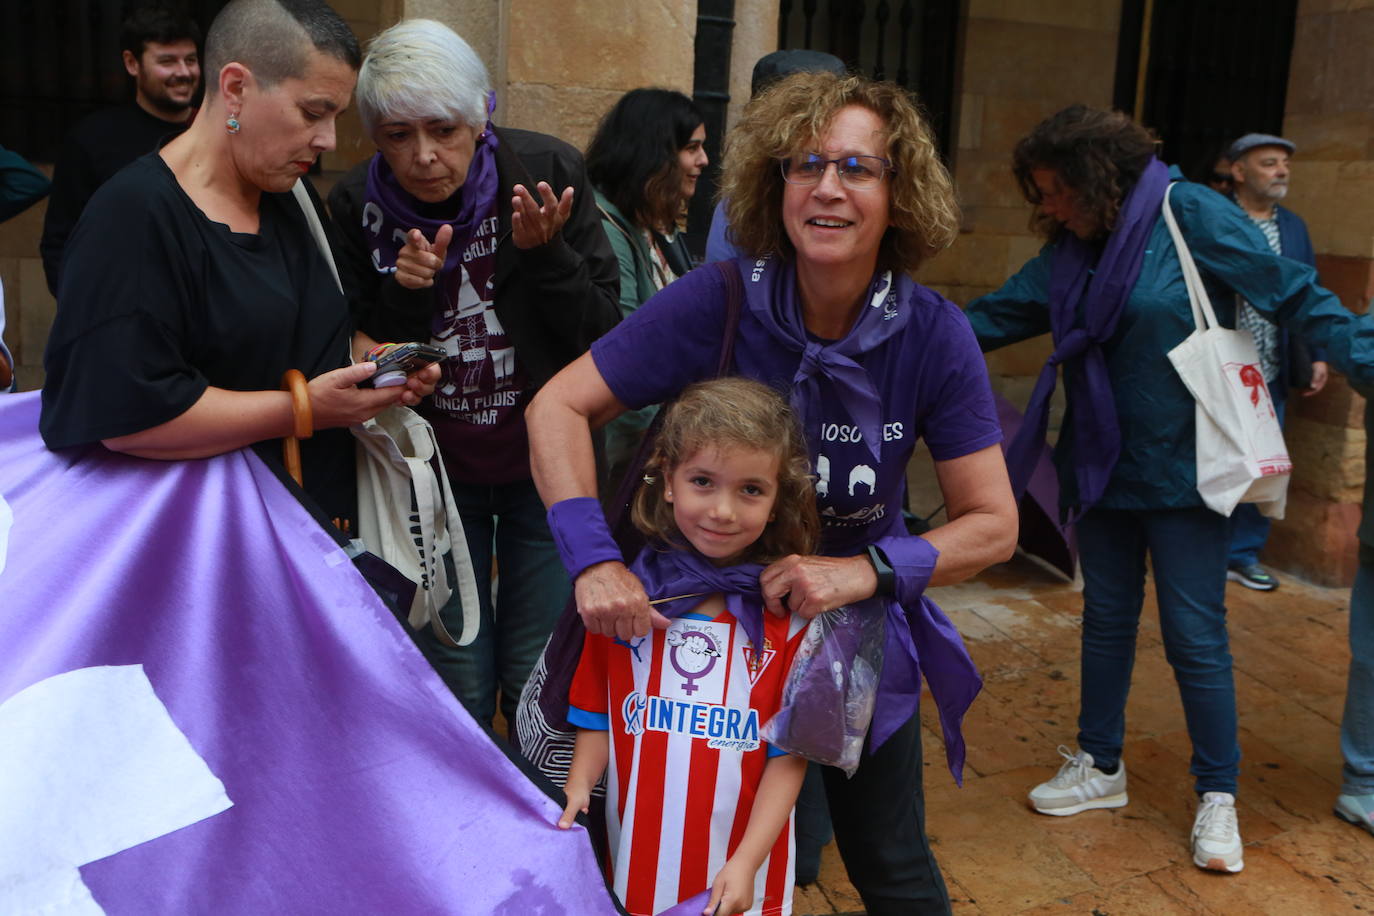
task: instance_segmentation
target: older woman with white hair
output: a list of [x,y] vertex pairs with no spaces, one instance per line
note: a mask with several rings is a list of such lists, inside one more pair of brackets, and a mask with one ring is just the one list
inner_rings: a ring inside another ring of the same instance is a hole
[[[428,340],[448,351],[437,390],[420,409],[433,422],[457,499],[480,591],[480,631],[472,645],[454,650],[421,633],[421,647],[477,720],[490,724],[499,703],[510,722],[521,688],[571,590],[531,478],[524,412],[535,391],[618,321],[618,264],[603,231],[580,153],[555,138],[529,131],[495,128],[488,119],[496,104],[487,70],[464,40],[439,22],[409,19],[380,33],[371,44],[359,75],[357,99],[362,120],[380,152],[345,176],[329,196],[330,210],[343,238],[340,268],[358,327],[380,341]],[[499,559],[500,587],[493,597],[490,572]],[[457,625],[459,607],[444,609]]]

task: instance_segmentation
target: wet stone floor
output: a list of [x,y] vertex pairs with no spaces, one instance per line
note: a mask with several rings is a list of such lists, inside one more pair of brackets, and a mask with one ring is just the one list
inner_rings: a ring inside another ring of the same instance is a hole
[[[1152,582],[1147,589],[1127,718],[1128,806],[1059,818],[1035,814],[1025,803],[1028,789],[1053,775],[1061,761],[1055,746],[1075,744],[1081,588],[1019,556],[967,583],[930,592],[959,628],[986,681],[965,722],[969,759],[963,789],[956,788],[944,764],[939,727],[927,694],[922,705],[928,830],[959,914],[1092,914],[1096,916],[1139,914],[1374,914],[1374,838],[1331,815],[1341,776],[1338,732],[1348,657],[1348,590],[1317,588],[1282,575],[1280,590],[1261,594],[1229,582],[1227,596],[1243,758],[1237,808],[1245,851],[1245,870],[1235,876],[1201,871],[1192,864],[1188,842],[1196,801],[1188,768],[1190,748],[1178,694],[1161,643]],[[797,916],[863,912],[833,845],[825,850],[819,883],[796,891]]]

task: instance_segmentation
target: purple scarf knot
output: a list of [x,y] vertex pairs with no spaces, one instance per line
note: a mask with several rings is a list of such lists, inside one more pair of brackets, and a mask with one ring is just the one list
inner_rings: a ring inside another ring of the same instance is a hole
[[801,419],[808,442],[819,442],[819,404],[822,380],[830,386],[862,435],[863,441],[874,458],[879,460],[881,445],[882,401],[865,368],[855,359],[871,351],[904,328],[909,317],[908,301],[915,283],[905,276],[884,272],[874,277],[857,319],[844,337],[837,341],[820,341],[807,334],[793,264],[770,257],[756,260],[742,259],[740,266],[746,281],[746,298],[751,312],[784,347],[799,354],[800,361],[791,385],[790,402]]
[[[661,601],[654,608],[667,617],[674,618],[692,610],[708,595],[718,593],[723,594],[727,608],[743,627],[753,646],[763,646],[763,607],[759,577],[764,567],[756,562],[718,568],[697,551],[650,544],[643,549],[630,568],[640,579],[651,601]],[[663,601],[666,597],[678,600]]]
[[1073,363],[1079,371],[1065,374],[1073,436],[1073,465],[1077,492],[1069,519],[1073,521],[1099,500],[1106,488],[1120,453],[1121,439],[1112,388],[1102,344],[1110,339],[1142,269],[1145,250],[1169,182],[1168,170],[1153,157],[1124,201],[1115,226],[1098,258],[1095,245],[1065,231],[1054,249],[1049,287],[1049,311],[1055,350],[1040,373],[1026,410],[1025,421],[1007,450],[1007,462],[1015,497],[1021,499],[1044,445],[1050,398],[1056,386],[1058,365]]
[[[397,256],[406,243],[406,233],[416,227],[432,242],[440,228],[447,224],[453,226],[453,237],[447,250],[441,274],[446,276],[457,267],[480,222],[495,211],[499,182],[494,153],[499,144],[489,121],[479,136],[463,183],[457,194],[457,212],[450,216],[421,214],[419,202],[402,187],[389,165],[380,153],[375,154],[370,163],[366,182],[363,224],[373,237],[371,241],[374,267],[380,272],[394,271]],[[436,286],[446,290],[451,284],[442,280]]]
[[1082,356],[1095,343],[1084,328],[1073,328],[1063,338],[1056,341],[1055,348],[1048,361],[1051,365],[1059,365]]

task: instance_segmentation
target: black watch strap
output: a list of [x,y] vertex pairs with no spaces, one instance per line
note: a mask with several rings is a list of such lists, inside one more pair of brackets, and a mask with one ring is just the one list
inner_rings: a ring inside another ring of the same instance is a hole
[[869,558],[877,575],[877,587],[874,595],[894,596],[896,588],[895,573],[882,551],[875,545],[870,545],[866,551]]

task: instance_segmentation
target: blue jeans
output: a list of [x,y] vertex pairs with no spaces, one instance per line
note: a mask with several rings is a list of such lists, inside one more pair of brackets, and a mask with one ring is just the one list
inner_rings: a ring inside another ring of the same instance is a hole
[[[547,525],[544,506],[531,480],[499,485],[452,484],[465,532],[479,596],[480,632],[471,644],[458,648],[441,645],[427,627],[415,634],[421,649],[446,683],[477,721],[491,728],[500,693],[500,709],[512,728],[516,705],[524,685],[570,595],[571,586]],[[456,593],[440,614],[453,634],[461,633],[461,604]],[[497,559],[499,582],[494,590],[491,577],[493,556]]]
[[[1260,512],[1254,503],[1240,503],[1230,517],[1228,534],[1230,549],[1227,563],[1229,567],[1243,567],[1258,563],[1258,555],[1265,545],[1270,531],[1271,520]],[[1284,425],[1286,391],[1271,383],[1270,391],[1280,426]]]
[[1374,795],[1374,548],[1359,544],[1359,567],[1350,602],[1349,638],[1352,657],[1348,676],[1347,693],[1341,729],[1341,747],[1344,760],[1342,793],[1353,795]]
[[1120,758],[1125,728],[1125,710],[1131,679],[1148,552],[1154,574],[1166,657],[1174,671],[1193,748],[1191,765],[1196,791],[1236,792],[1240,756],[1235,694],[1225,617],[1226,518],[1205,508],[1144,511],[1092,509],[1078,523],[1078,537],[1084,580],[1079,747],[1091,754],[1099,767],[1113,767]]

